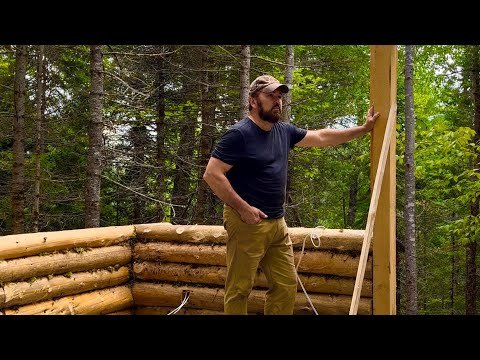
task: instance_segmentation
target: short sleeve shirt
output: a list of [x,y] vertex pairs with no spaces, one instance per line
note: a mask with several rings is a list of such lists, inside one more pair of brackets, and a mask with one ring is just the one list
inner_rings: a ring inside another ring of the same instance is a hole
[[280,122],[275,123],[269,132],[262,129],[247,117],[233,125],[220,139],[211,156],[233,166],[226,175],[234,190],[250,205],[258,208],[273,219],[284,217],[284,206],[286,195],[286,189],[288,158],[288,152],[297,143],[305,137],[307,130],[299,128],[290,123]]

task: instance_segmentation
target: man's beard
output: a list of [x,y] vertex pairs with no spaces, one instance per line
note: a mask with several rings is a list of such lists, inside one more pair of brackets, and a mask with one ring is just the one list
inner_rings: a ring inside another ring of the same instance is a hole
[[259,107],[259,117],[263,120],[272,123],[276,123],[280,120],[281,110],[277,113],[273,113],[273,109],[267,112],[266,110],[265,112],[261,102],[258,103]]

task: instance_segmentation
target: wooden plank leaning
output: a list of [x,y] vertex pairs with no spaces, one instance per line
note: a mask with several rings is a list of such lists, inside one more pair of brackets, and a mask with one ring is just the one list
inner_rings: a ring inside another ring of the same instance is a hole
[[397,107],[395,103],[390,106],[390,109],[384,139],[382,144],[382,148],[372,193],[367,221],[361,253],[359,262],[351,305],[349,315],[357,315],[362,284],[363,283],[370,245],[372,239],[376,213],[385,170],[386,162],[390,144],[391,137],[394,129]]

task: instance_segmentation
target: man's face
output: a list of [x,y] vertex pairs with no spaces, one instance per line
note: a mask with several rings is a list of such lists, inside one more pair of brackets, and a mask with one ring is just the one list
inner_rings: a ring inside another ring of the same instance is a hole
[[271,123],[275,123],[279,121],[282,111],[282,103],[283,93],[278,89],[273,92],[269,93],[260,92],[258,95],[257,100],[259,117],[263,120],[267,121]]

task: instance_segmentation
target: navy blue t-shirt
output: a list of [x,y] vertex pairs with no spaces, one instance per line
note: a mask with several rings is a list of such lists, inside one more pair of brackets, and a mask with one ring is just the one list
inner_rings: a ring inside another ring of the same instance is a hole
[[237,194],[250,205],[262,210],[269,218],[276,219],[284,216],[284,206],[286,194],[286,189],[288,158],[288,150],[305,137],[307,130],[299,128],[291,124],[283,122],[275,123],[270,131],[264,131],[249,118],[245,118],[232,126],[221,138],[213,151],[212,156],[228,164],[234,166],[225,174]]

